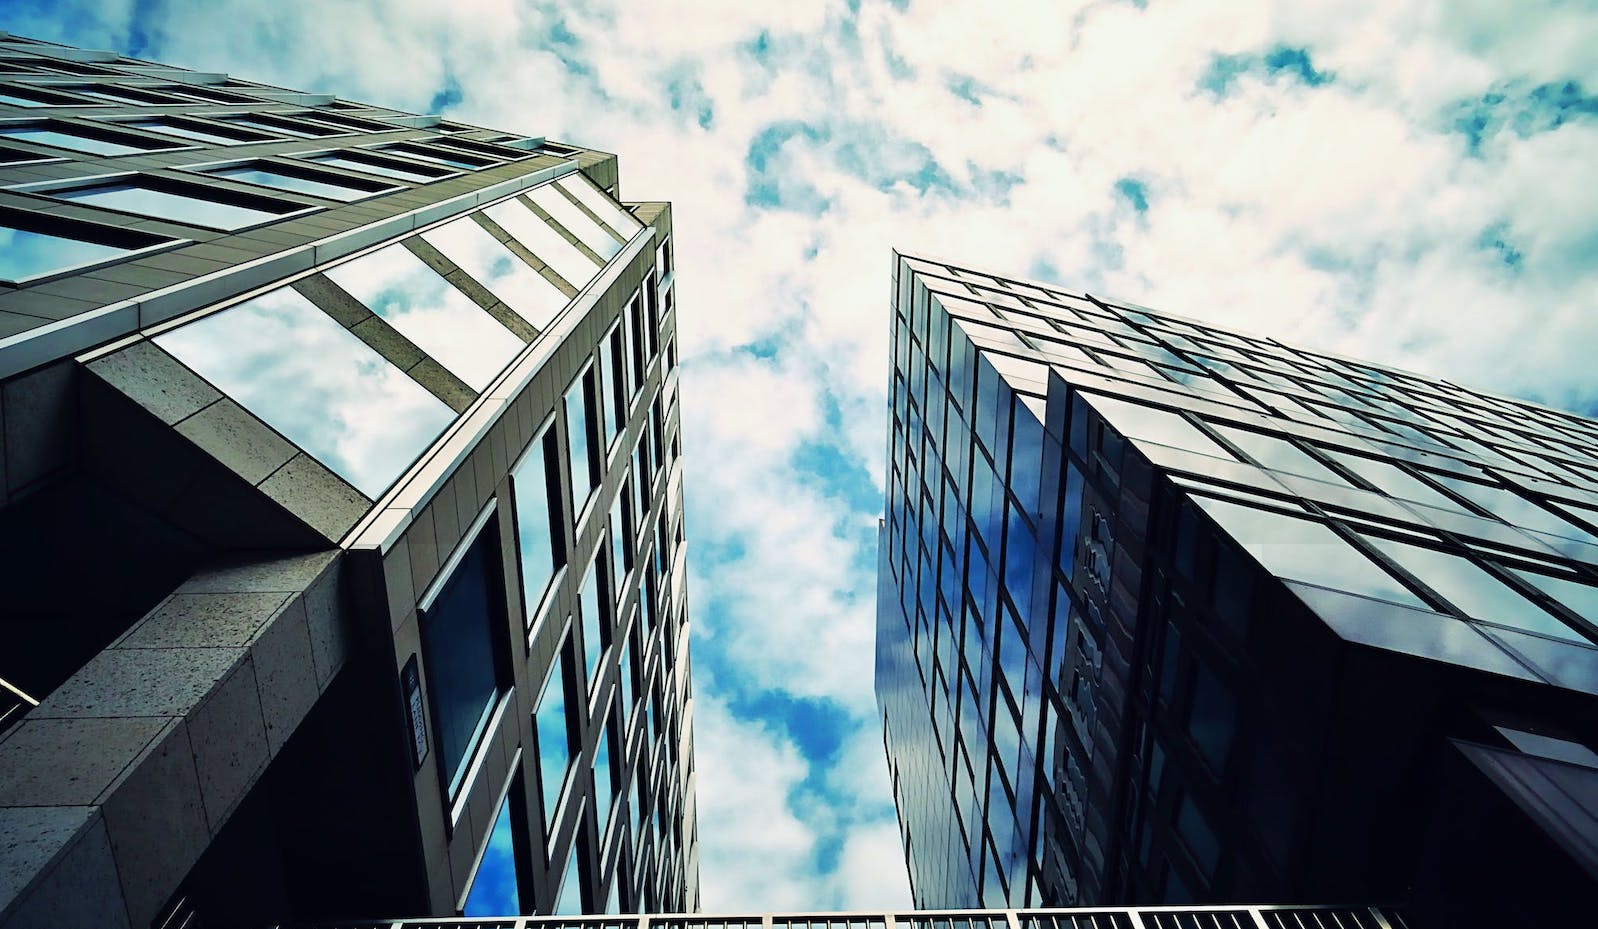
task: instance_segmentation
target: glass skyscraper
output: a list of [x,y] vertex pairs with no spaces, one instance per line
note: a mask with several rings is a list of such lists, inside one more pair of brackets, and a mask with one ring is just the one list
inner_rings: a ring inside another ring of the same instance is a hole
[[694,911],[699,893],[670,205],[621,202],[615,156],[562,143],[0,33],[0,832],[0,926],[165,926],[401,915]]
[[1435,926],[1562,914],[1598,887],[1598,423],[1580,416],[1127,305],[895,253],[888,490],[879,551],[877,695],[916,905],[951,907],[1248,901],[1409,903]]

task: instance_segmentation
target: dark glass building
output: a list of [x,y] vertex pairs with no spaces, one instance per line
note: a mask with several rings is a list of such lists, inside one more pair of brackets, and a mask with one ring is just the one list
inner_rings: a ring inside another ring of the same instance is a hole
[[1598,422],[1568,413],[1122,304],[895,254],[888,494],[880,544],[877,691],[913,893],[919,907],[1252,901],[1406,903],[1419,925],[1532,925],[1598,897]]
[[213,926],[344,917],[695,910],[698,888],[670,206],[620,203],[616,157],[581,147],[0,33],[0,926]]

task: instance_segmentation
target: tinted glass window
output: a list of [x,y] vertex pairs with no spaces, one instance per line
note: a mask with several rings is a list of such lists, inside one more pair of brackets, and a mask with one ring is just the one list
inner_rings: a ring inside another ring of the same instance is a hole
[[628,238],[642,228],[642,223],[608,197],[579,172],[568,175],[557,180],[554,184],[574,196],[613,230]]
[[502,799],[481,860],[472,881],[462,912],[467,916],[502,916],[520,912],[518,861],[512,834],[511,800],[509,796]]
[[1498,519],[1515,526],[1591,543],[1598,543],[1598,538],[1558,516],[1507,489],[1430,473],[1428,476],[1493,514]]
[[503,633],[502,588],[497,575],[498,534],[491,521],[472,543],[431,606],[421,613],[421,638],[442,771],[453,795],[459,787],[471,755],[500,693],[495,654],[495,636]]
[[292,289],[281,288],[155,337],[155,341],[213,384],[371,498],[378,497],[453,420],[454,411]]
[[518,545],[526,621],[531,624],[556,571],[565,564],[565,529],[560,500],[558,473],[558,442],[555,428],[551,424],[541,436],[532,442],[524,456],[512,469],[512,484],[516,509]]
[[521,340],[404,246],[396,243],[327,271],[326,275],[475,390],[483,390],[523,347]]
[[574,705],[568,670],[573,661],[568,640],[563,640],[555,655],[555,660],[536,709],[534,721],[538,758],[538,772],[546,830],[551,834],[562,790],[566,781],[575,747],[574,728],[567,708]]
[[588,691],[592,692],[597,683],[599,662],[608,644],[608,617],[602,610],[602,599],[599,592],[600,584],[599,575],[601,550],[589,567],[584,577],[580,592],[579,607],[581,618],[585,673]]
[[1458,503],[1416,477],[1393,464],[1322,448],[1323,453],[1364,479],[1379,490],[1389,495],[1459,512],[1465,511]]
[[575,916],[584,914],[582,898],[582,875],[587,869],[579,864],[583,853],[583,843],[580,836],[569,859],[563,876],[555,909],[555,915],[564,916]]
[[1114,429],[1127,438],[1140,439],[1234,461],[1233,456],[1186,420],[1174,412],[1098,395],[1083,395]]
[[566,305],[568,299],[560,290],[469,217],[464,217],[421,234],[422,238],[437,249],[534,327],[544,329]]
[[212,130],[202,124],[183,122],[172,120],[142,120],[127,124],[166,134],[207,143],[231,145],[259,139],[242,139],[234,135],[223,134],[220,130]]
[[52,192],[53,197],[110,209],[217,229],[235,229],[276,218],[280,213],[149,187],[138,181],[127,182]]
[[1342,485],[1347,483],[1342,477],[1285,439],[1278,437],[1222,425],[1214,424],[1212,428],[1265,467]]
[[566,419],[573,513],[580,513],[597,480],[597,468],[591,452],[592,421],[589,384],[593,374],[591,370],[569,386],[564,399],[564,410]]
[[1371,538],[1370,543],[1469,616],[1576,641],[1584,641],[1574,631],[1479,566],[1464,557],[1436,550],[1385,539]]
[[1525,571],[1515,570],[1517,574],[1551,597],[1577,614],[1594,623],[1598,623],[1598,587],[1571,580]]
[[611,713],[607,712],[598,735],[593,772],[595,807],[599,835],[604,836],[608,828],[614,796],[614,773],[611,762],[611,744],[614,732]]
[[1394,577],[1322,523],[1206,497],[1194,496],[1194,500],[1218,525],[1266,568],[1279,577],[1303,581],[1423,608],[1427,605]]
[[1234,699],[1208,669],[1199,663],[1194,679],[1194,694],[1189,716],[1188,729],[1190,737],[1212,771],[1221,772],[1224,768],[1236,726],[1236,707]]
[[318,180],[261,167],[242,166],[238,167],[218,169],[207,173],[233,180],[341,201],[350,201],[373,195],[373,190],[338,183],[330,179]]
[[126,249],[67,237],[0,226],[0,279],[18,281],[125,254]]

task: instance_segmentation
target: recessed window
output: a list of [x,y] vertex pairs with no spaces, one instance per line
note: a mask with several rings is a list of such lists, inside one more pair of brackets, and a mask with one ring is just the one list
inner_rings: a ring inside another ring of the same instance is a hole
[[511,474],[515,504],[518,550],[526,622],[532,626],[555,573],[566,564],[565,529],[559,485],[559,456],[557,430],[552,422],[529,446],[523,457],[513,468]]
[[499,576],[498,534],[492,516],[465,549],[431,603],[421,609],[420,626],[423,656],[442,778],[452,798],[459,792],[474,750],[483,735],[503,688],[496,643],[504,631],[503,584]]
[[475,140],[452,138],[440,138],[430,141],[431,145],[482,156],[487,158],[512,160],[527,157],[528,153],[518,149],[508,148]]
[[16,211],[0,211],[0,280],[17,283],[126,255],[133,251],[171,240],[138,233],[63,221],[50,217]]
[[1369,542],[1468,616],[1567,640],[1585,642],[1583,637],[1481,567],[1464,557],[1443,551],[1380,538],[1368,538]]
[[291,288],[281,288],[155,337],[155,342],[368,496],[376,499],[454,419],[454,411]]
[[592,367],[569,386],[564,398],[571,486],[572,512],[579,515],[598,480],[597,457],[593,448],[595,436],[593,413],[593,371]]
[[555,818],[574,754],[578,747],[574,718],[567,709],[580,703],[572,698],[571,674],[574,663],[569,639],[564,638],[555,653],[555,659],[537,706],[534,722],[538,759],[538,773],[546,834],[546,846],[554,837]]
[[341,134],[343,130],[306,121],[281,117],[270,114],[250,114],[221,117],[228,122],[275,135],[288,135],[306,138]]
[[85,129],[81,127],[57,122],[0,126],[0,134],[22,141],[89,154],[112,156],[179,147],[180,143],[141,138],[124,134]]
[[314,122],[340,128],[349,131],[372,132],[380,132],[391,131],[392,127],[370,120],[327,112],[319,111],[314,114]]
[[137,88],[112,85],[96,85],[92,86],[75,86],[70,89],[80,95],[113,102],[140,105],[172,105],[182,103],[180,99],[167,95]]
[[586,861],[586,841],[584,832],[579,831],[571,854],[562,877],[554,913],[558,916],[579,916],[585,914],[583,886],[588,869]]
[[612,746],[615,736],[614,711],[607,711],[600,723],[592,775],[594,788],[595,808],[598,830],[602,845],[610,824],[611,813],[614,802],[617,773],[612,762]]
[[398,143],[382,147],[382,151],[390,151],[463,170],[475,170],[493,164],[491,160],[445,150],[436,147],[410,143]]
[[567,304],[567,297],[558,287],[546,279],[469,216],[458,219],[422,233],[422,238],[437,249],[535,328],[544,329]]
[[67,95],[29,87],[21,87],[13,85],[0,86],[0,104],[7,104],[20,107],[67,106],[83,106],[86,102]]
[[160,89],[174,95],[205,102],[221,103],[229,105],[249,103],[254,102],[248,98],[224,91],[215,90],[209,87],[185,84],[183,85],[165,85]]
[[221,125],[204,123],[187,119],[171,117],[139,120],[121,124],[206,143],[230,145],[252,142],[270,141],[271,137],[261,134],[244,131]]
[[602,657],[609,646],[610,622],[604,599],[600,594],[603,550],[599,549],[583,578],[579,596],[579,608],[583,646],[586,691],[592,695],[598,681],[598,671]]
[[521,876],[518,863],[524,856],[518,853],[515,824],[526,819],[512,813],[521,790],[513,777],[511,788],[502,799],[477,868],[472,878],[462,910],[464,916],[495,917],[521,912],[520,891]]
[[218,229],[231,230],[264,222],[305,207],[267,199],[226,194],[209,188],[147,177],[131,177],[123,181],[48,192],[54,198],[187,224]]
[[206,172],[212,176],[345,202],[364,198],[393,187],[319,172],[288,168],[264,162],[254,162],[243,165],[213,169]]
[[420,165],[408,164],[400,161],[350,152],[337,152],[304,157],[308,160],[336,167],[408,181],[424,183],[449,174],[446,170]]
[[327,276],[477,392],[483,390],[523,347],[521,340],[402,244],[394,244],[326,271]]

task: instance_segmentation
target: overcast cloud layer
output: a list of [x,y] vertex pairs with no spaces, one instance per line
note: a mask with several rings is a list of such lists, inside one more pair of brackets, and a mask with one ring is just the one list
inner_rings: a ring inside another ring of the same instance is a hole
[[553,138],[619,153],[624,198],[673,200],[677,240],[704,906],[708,910],[904,906],[907,896],[870,686],[875,535],[884,460],[890,247],[927,252],[1590,412],[1598,406],[1598,182],[1598,10],[1591,2],[1112,2],[1036,4],[652,2],[521,5],[504,0],[175,0],[0,0],[9,30]]

